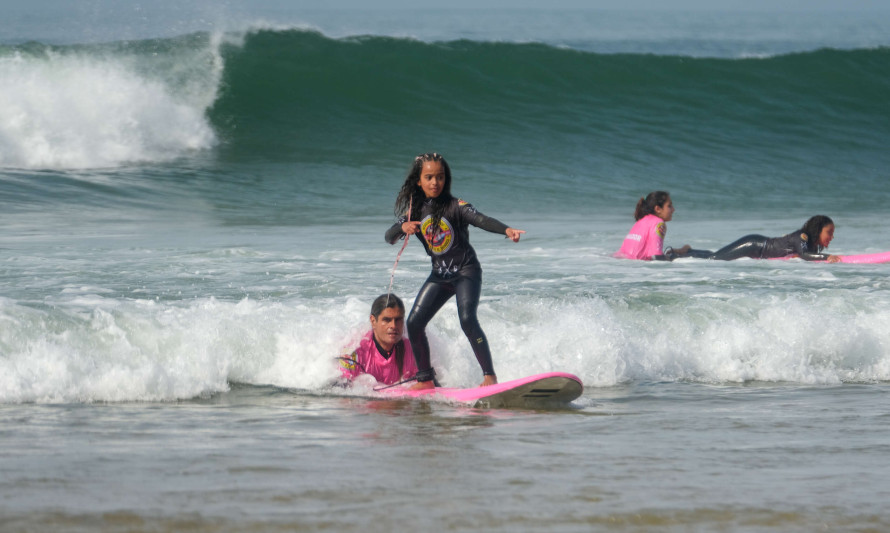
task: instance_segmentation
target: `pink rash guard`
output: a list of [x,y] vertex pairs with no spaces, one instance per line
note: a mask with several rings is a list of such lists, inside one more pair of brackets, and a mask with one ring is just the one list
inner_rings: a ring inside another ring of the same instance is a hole
[[648,214],[636,222],[624,240],[621,249],[613,255],[619,258],[646,260],[651,260],[653,256],[662,255],[664,239],[667,230],[665,222],[659,217],[653,214]]
[[403,377],[408,378],[413,377],[417,372],[414,356],[409,342],[404,338],[398,342],[404,346],[404,352],[401,376],[398,370],[395,352],[386,359],[378,349],[371,330],[364,336],[356,350],[340,359],[340,367],[341,375],[348,379],[352,379],[361,374],[366,373],[372,375],[379,383],[392,384],[401,381]]

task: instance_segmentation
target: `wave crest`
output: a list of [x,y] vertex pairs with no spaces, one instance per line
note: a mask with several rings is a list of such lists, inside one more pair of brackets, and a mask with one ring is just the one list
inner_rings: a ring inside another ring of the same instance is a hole
[[206,39],[199,48],[174,42],[138,43],[132,46],[47,48],[21,47],[0,55],[0,99],[5,103],[0,109],[0,166],[18,168],[84,168],[111,167],[130,162],[170,160],[193,151],[210,148],[216,143],[216,135],[204,112],[215,101],[222,64],[213,39]]

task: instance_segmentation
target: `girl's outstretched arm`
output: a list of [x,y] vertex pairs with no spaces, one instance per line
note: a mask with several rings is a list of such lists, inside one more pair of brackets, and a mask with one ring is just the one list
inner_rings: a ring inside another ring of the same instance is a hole
[[519,242],[521,234],[523,234],[526,232],[524,230],[520,230],[508,227],[505,231],[506,237],[515,242]]

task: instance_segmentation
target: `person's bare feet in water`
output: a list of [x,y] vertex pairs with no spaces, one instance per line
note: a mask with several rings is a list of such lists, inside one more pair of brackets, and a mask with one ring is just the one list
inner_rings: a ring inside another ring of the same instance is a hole
[[483,381],[480,386],[480,387],[484,387],[497,384],[498,382],[497,377],[494,375],[484,375],[483,380]]

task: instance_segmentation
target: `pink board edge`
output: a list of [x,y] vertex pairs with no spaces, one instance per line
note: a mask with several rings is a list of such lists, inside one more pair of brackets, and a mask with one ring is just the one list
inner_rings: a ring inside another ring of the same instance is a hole
[[573,380],[581,384],[581,379],[572,374],[563,372],[549,372],[529,376],[500,383],[486,387],[460,388],[439,387],[434,389],[410,390],[406,387],[397,387],[381,390],[380,394],[390,397],[409,397],[414,398],[437,395],[447,399],[463,402],[473,402],[530,383],[543,379],[554,377],[561,377]]
[[840,258],[842,263],[881,263],[890,262],[890,251],[877,253],[853,255],[841,255]]
[[[839,255],[841,263],[856,264],[874,264],[890,262],[890,251],[867,254]],[[769,258],[773,260],[787,260],[799,258],[797,255],[783,257]],[[811,261],[818,263],[827,263],[827,261]]]

